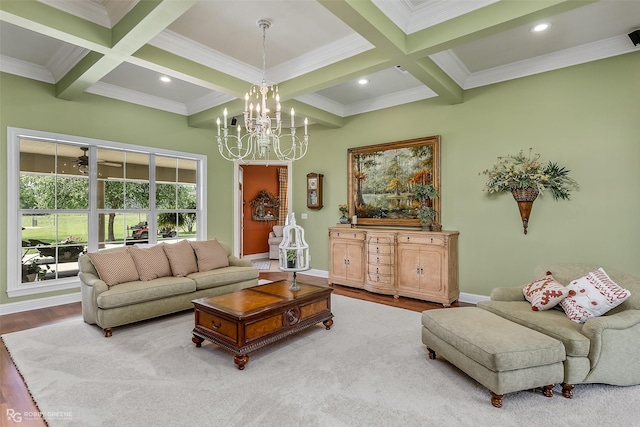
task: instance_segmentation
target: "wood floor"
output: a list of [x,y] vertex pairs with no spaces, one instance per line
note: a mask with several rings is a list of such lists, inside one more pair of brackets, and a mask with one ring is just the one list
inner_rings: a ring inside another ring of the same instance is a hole
[[[0,425],[39,426],[46,426],[45,422],[27,422],[13,423],[7,416],[7,410],[11,410],[21,413],[38,411],[22,379],[2,342],[0,350]],[[4,334],[28,329],[58,322],[71,318],[81,316],[81,306],[79,302],[54,307],[0,316],[0,334]],[[334,294],[388,305],[420,312],[430,309],[441,308],[441,305],[402,297],[396,300],[391,296],[379,295],[358,289],[335,285]],[[269,280],[279,280],[291,278],[291,274],[283,273],[261,272],[259,278]],[[310,276],[300,274],[298,280],[310,284],[327,285],[327,279]],[[471,305],[457,302],[452,306]]]

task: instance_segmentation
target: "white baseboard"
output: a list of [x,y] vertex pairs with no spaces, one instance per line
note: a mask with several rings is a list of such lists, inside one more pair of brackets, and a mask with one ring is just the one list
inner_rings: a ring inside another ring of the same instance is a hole
[[[491,299],[487,296],[467,293],[462,292],[459,296],[459,301],[465,303],[477,304],[478,302]],[[311,269],[300,274],[324,278],[328,278],[328,271],[315,269]]]
[[252,260],[258,260],[265,259],[269,258],[269,253],[267,252],[265,253],[264,253],[245,255],[244,254],[243,259]]
[[81,301],[81,292],[73,293],[56,296],[34,299],[12,303],[2,304],[0,306],[0,315],[4,315],[9,314],[27,311],[45,308],[77,302]]

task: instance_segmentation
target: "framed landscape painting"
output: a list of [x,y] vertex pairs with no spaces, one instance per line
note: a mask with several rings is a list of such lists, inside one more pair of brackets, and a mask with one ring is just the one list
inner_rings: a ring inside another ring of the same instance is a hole
[[440,135],[409,140],[352,148],[348,149],[348,203],[349,216],[357,215],[357,225],[404,226],[421,226],[417,216],[417,209],[421,204],[413,197],[413,186],[421,184],[431,184],[438,190],[440,197],[429,201],[430,205],[437,211],[436,221],[440,222],[440,200],[441,196],[440,181]]

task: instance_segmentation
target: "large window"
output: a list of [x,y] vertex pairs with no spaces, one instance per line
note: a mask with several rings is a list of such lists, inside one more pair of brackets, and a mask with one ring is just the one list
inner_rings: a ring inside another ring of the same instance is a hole
[[9,213],[9,228],[18,232],[8,236],[8,295],[11,297],[79,286],[77,259],[82,253],[110,247],[184,239],[206,239],[204,202],[203,184],[205,157],[192,154],[144,147],[19,129],[9,128],[8,134],[9,176],[8,206],[17,208]]

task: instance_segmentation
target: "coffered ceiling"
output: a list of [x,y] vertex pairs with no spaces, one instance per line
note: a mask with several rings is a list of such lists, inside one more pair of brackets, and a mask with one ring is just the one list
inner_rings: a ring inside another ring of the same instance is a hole
[[[465,90],[640,50],[626,35],[640,28],[640,1],[636,0],[370,0],[140,0],[3,0],[0,4],[0,71],[55,84],[57,97],[72,101],[85,91],[187,116],[191,126],[212,127],[224,108],[228,108],[231,116],[240,116],[244,105],[243,96],[251,84],[260,82],[262,75],[262,33],[255,21],[265,18],[273,23],[266,33],[267,80],[278,83],[284,112],[295,106],[297,116],[308,116],[311,122],[338,128],[348,116],[439,96],[450,104],[464,102]],[[530,28],[543,22],[551,25],[545,32],[532,32]],[[172,79],[167,83],[160,80],[163,75]],[[360,79],[369,80],[367,85],[357,84]]]

